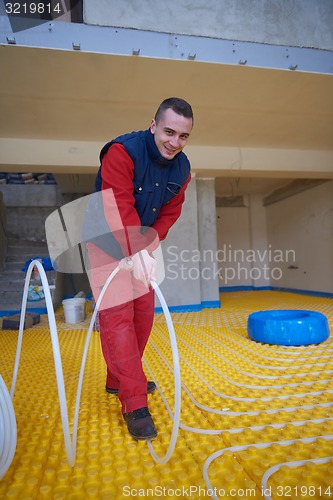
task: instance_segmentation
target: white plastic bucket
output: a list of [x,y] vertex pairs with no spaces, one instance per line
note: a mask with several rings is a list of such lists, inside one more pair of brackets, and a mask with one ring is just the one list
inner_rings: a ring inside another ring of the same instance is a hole
[[72,298],[70,299],[66,299],[62,301],[64,311],[65,323],[69,324],[73,324],[78,323],[84,321],[85,317],[85,298]]

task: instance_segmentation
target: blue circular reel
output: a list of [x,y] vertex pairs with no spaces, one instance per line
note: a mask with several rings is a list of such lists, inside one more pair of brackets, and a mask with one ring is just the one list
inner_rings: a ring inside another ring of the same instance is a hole
[[247,328],[249,336],[252,340],[268,344],[277,345],[294,346],[318,344],[326,340],[330,334],[328,322],[327,318],[322,313],[305,310],[267,310],[249,314]]

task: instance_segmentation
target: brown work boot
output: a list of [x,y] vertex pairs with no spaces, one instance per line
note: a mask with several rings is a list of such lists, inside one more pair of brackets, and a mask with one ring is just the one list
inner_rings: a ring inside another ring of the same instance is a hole
[[155,438],[157,436],[157,432],[153,421],[147,406],[139,409],[134,410],[131,412],[123,414],[123,416],[128,428],[128,430],[132,437],[138,440],[143,440]]

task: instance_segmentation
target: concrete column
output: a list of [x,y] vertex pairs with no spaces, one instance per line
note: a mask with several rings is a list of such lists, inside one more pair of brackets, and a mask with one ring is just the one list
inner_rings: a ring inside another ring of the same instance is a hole
[[[186,192],[186,198],[181,216],[171,229],[166,239],[161,245],[163,254],[165,271],[165,278],[160,287],[169,307],[174,310],[199,310],[205,307],[219,307],[219,280],[217,272],[218,266],[216,262],[217,247],[216,224],[215,191],[214,179],[196,179],[194,175]],[[156,308],[161,307],[157,299]]]
[[198,224],[198,230],[200,259],[200,274],[201,302],[204,307],[217,307],[220,305],[219,296],[219,280],[217,272],[218,268],[218,264],[216,260],[217,252],[216,208],[215,197],[215,179],[197,179]]
[[4,265],[7,253],[7,245],[6,222],[6,206],[3,200],[2,192],[0,190],[0,246],[0,272],[3,272],[4,268]]
[[252,286],[250,277],[251,265],[248,261],[247,257],[248,253],[251,248],[250,241],[250,234],[248,209],[248,202],[246,199],[246,206],[232,207],[217,207],[218,253],[218,263],[219,269],[220,287],[248,287]]
[[[186,197],[181,216],[171,229],[166,239],[161,245],[164,260],[165,272],[165,278],[160,287],[162,292],[169,307],[176,310],[186,310],[201,309],[200,270],[198,255],[199,254],[197,204],[196,179],[193,177],[186,191]],[[160,307],[158,299],[155,307]]]
[[270,273],[269,248],[267,240],[266,212],[261,195],[257,194],[250,194],[248,198],[249,202],[249,217],[250,239],[251,250],[248,253],[247,259],[251,264],[250,277],[254,288],[270,286]]

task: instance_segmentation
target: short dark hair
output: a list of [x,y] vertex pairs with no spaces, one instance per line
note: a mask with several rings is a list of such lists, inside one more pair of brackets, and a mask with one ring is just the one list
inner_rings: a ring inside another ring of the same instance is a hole
[[158,123],[160,119],[164,112],[168,109],[172,109],[176,113],[185,117],[193,120],[193,113],[191,105],[186,101],[180,98],[175,97],[171,97],[164,100],[160,105],[155,115],[155,122]]

